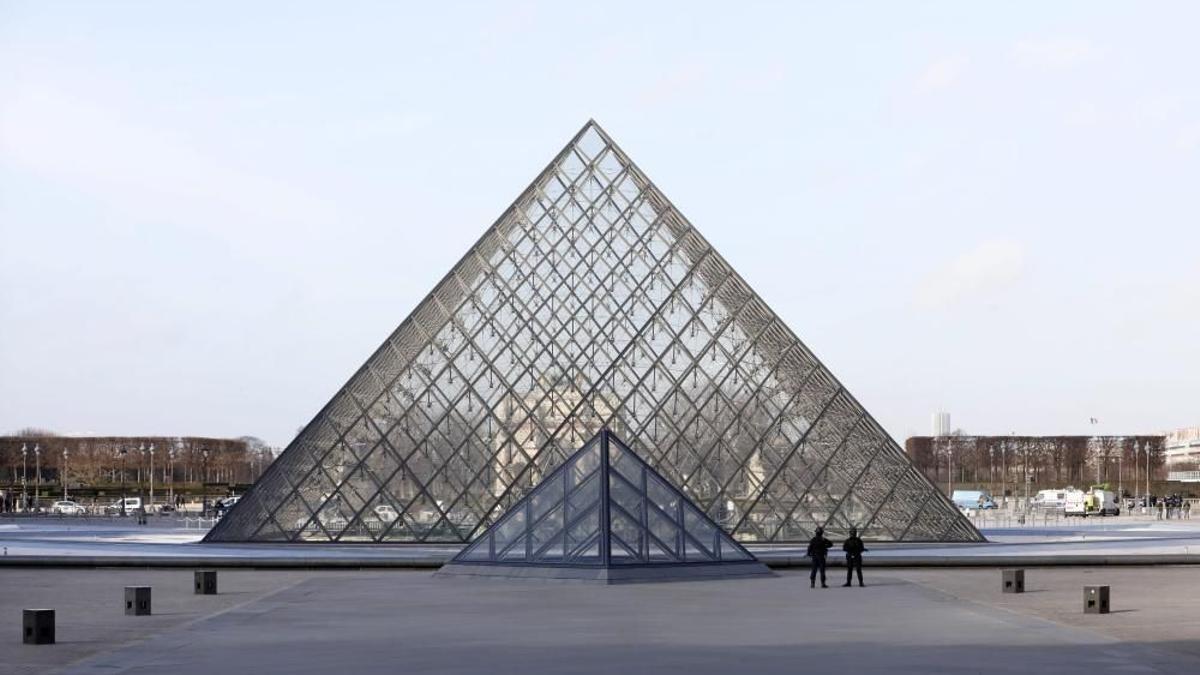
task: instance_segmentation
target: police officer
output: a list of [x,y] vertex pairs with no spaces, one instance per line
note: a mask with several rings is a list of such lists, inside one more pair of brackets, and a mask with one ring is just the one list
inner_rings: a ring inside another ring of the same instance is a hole
[[824,537],[824,531],[823,527],[818,526],[808,545],[806,556],[811,557],[810,588],[815,588],[815,581],[819,570],[822,588],[829,588],[826,584],[826,559],[828,550],[833,546],[832,542]]
[[858,535],[856,527],[851,527],[849,535],[842,548],[846,555],[847,575],[847,580],[843,587],[850,587],[853,573],[857,571],[858,582],[860,587],[864,586],[862,572],[862,554],[867,550]]

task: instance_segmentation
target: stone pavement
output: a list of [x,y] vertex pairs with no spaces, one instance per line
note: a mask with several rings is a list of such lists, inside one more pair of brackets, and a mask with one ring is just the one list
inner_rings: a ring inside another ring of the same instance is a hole
[[[62,569],[0,569],[0,674],[44,673],[90,655],[179,628],[227,609],[250,602],[310,577],[312,573],[239,571],[219,573],[219,596],[198,596],[193,594],[192,571],[171,570],[123,569],[72,570]],[[20,622],[23,608],[51,608],[56,610],[56,645],[22,645]],[[125,617],[123,587],[136,585],[152,586],[152,616]]]
[[[1193,670],[1200,668],[1200,566],[1183,566],[1076,568],[1025,568],[1025,594],[1004,594],[999,592],[1001,572],[997,569],[917,570],[888,570],[889,574],[935,589],[960,600],[985,604],[1004,610],[1037,616],[1058,623],[1097,632],[1119,640],[1163,647],[1190,655],[1197,660]],[[1079,612],[1083,585],[1110,585],[1112,612],[1108,615],[1084,615]]]
[[[20,602],[0,593],[0,617],[11,627],[0,672],[23,672],[38,658],[44,671],[52,653],[91,654],[67,667],[67,673],[204,674],[238,672],[308,674],[339,672],[368,673],[705,673],[885,672],[890,674],[939,672],[1022,673],[1195,672],[1200,660],[1182,638],[1196,633],[1191,623],[1165,633],[1151,625],[1122,637],[1115,624],[1153,623],[1165,617],[1145,606],[1150,603],[1181,614],[1194,602],[1195,590],[1133,601],[1136,589],[1189,582],[1171,568],[1125,568],[1113,591],[1117,610],[1137,609],[1078,622],[1083,569],[1059,571],[1076,575],[1055,579],[1030,571],[1031,594],[1002,597],[997,570],[868,571],[868,588],[809,589],[806,575],[789,571],[773,578],[616,586],[435,579],[426,571],[302,572],[222,572],[222,586],[243,593],[235,598],[163,597],[160,617],[124,617],[116,600],[123,585],[137,583],[190,590],[190,573],[184,570],[139,572],[154,577],[133,580],[136,570],[0,569],[0,587],[11,589],[40,584],[40,592],[20,591]],[[19,607],[40,596],[33,604],[73,608],[59,619],[60,646],[19,646]]]

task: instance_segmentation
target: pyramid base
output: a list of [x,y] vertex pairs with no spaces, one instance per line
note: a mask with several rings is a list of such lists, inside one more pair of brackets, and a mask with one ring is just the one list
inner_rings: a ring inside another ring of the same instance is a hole
[[746,561],[711,564],[672,564],[616,566],[608,567],[571,567],[561,566],[448,563],[439,569],[433,576],[455,578],[480,578],[548,582],[615,584],[730,579],[736,578],[771,577],[775,575],[767,566],[757,561]]

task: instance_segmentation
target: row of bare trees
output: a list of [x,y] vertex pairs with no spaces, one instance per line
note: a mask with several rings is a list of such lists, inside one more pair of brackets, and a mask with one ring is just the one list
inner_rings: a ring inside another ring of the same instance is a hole
[[60,483],[64,474],[70,486],[149,482],[152,470],[155,483],[248,483],[256,479],[272,460],[272,450],[260,440],[250,437],[235,439],[187,437],[67,437],[43,433],[0,436],[0,485],[20,484],[23,479],[31,485],[40,479],[43,484]]
[[952,435],[933,437],[912,437],[906,440],[906,450],[913,461],[930,479],[940,483],[949,478],[958,484],[993,485],[993,489],[1016,488],[1028,481],[1035,485],[1063,487],[1067,485],[1085,486],[1097,483],[1124,484],[1131,487],[1149,476],[1151,481],[1165,478],[1163,467],[1164,437],[1160,435],[1126,436],[985,436]]

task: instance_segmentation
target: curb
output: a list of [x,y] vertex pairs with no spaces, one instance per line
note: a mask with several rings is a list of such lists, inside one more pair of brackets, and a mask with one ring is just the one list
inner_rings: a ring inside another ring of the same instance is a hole
[[[403,558],[338,556],[334,557],[310,556],[302,557],[152,556],[63,556],[12,555],[0,557],[0,567],[119,568],[178,568],[351,570],[360,569],[439,569],[449,558],[442,556],[432,556]],[[1200,565],[1200,554],[1131,554],[1119,555],[939,556],[935,557],[900,556],[867,556],[863,566],[877,568],[1017,567]],[[758,559],[772,569],[809,568],[810,559],[800,556],[778,556],[763,555]],[[830,557],[828,567],[845,567],[844,561],[837,557]]]

